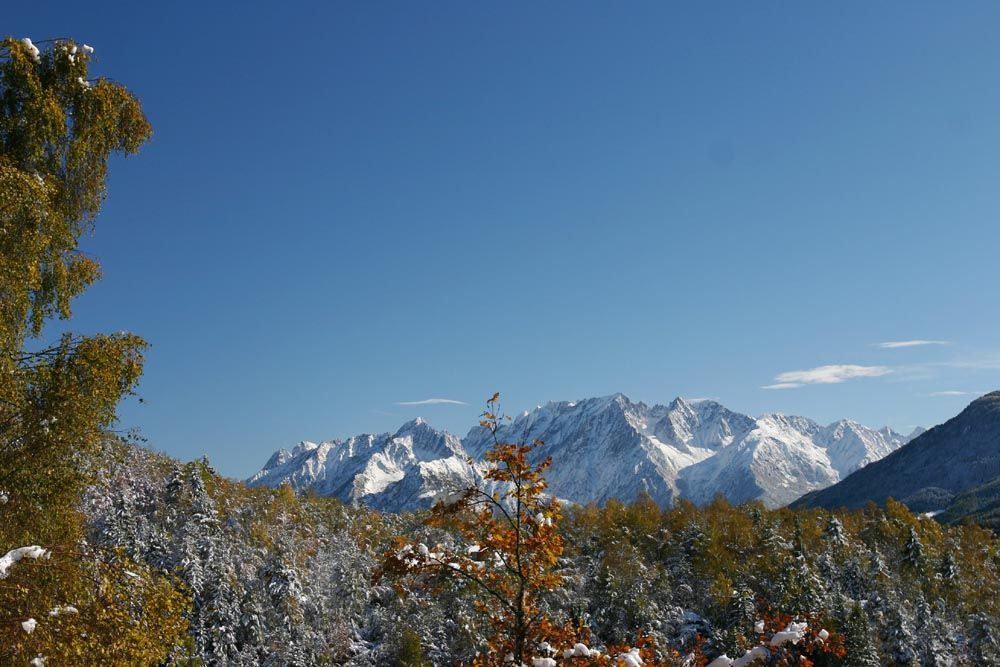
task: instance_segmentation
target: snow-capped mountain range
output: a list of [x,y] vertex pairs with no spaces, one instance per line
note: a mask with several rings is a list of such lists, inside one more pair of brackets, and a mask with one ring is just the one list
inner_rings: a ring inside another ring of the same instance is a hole
[[[782,506],[809,492],[830,486],[856,470],[893,452],[922,431],[905,436],[886,428],[875,430],[845,419],[824,427],[807,418],[768,414],[755,418],[728,410],[718,402],[676,399],[668,405],[648,405],[619,394],[570,402],[552,402],[525,413],[504,424],[498,434],[501,441],[528,442],[538,438],[546,444],[535,453],[555,460],[547,475],[550,493],[562,499],[579,503],[604,502],[614,497],[628,502],[644,491],[664,506],[681,497],[703,504],[719,493],[734,503],[758,500],[771,507]],[[287,482],[299,490],[309,489],[353,503],[393,511],[429,506],[436,495],[465,487],[482,479],[479,461],[494,440],[489,432],[477,426],[462,440],[417,418],[393,434],[363,435],[320,443],[302,442],[292,450],[278,450],[248,484],[274,486]]]
[[272,456],[261,470],[248,480],[248,484],[275,487],[287,482],[298,490],[312,489],[320,495],[333,496],[351,504],[364,504],[379,510],[396,511],[431,505],[435,495],[443,490],[467,487],[480,479],[477,469],[468,463],[468,457],[459,439],[448,432],[435,430],[423,419],[417,418],[401,427],[395,434],[363,434],[344,440],[335,440],[321,443],[302,442],[292,450],[281,449]]

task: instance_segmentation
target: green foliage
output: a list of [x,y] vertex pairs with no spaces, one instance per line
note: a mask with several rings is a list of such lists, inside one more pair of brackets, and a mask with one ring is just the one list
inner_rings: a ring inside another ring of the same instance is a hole
[[949,499],[947,503],[940,503],[934,509],[945,507],[944,511],[936,518],[943,523],[950,524],[967,523],[991,528],[1000,532],[1000,476],[990,482],[967,490]]
[[846,656],[843,664],[847,667],[878,667],[879,663],[878,653],[872,640],[867,616],[860,605],[854,605],[849,615],[844,629]]
[[0,314],[0,344],[5,351],[19,350],[27,334],[40,335],[46,319],[54,315],[69,317],[71,301],[99,277],[98,263],[78,250],[79,237],[91,229],[105,195],[108,157],[114,152],[135,153],[152,132],[137,100],[125,87],[105,79],[88,82],[91,56],[71,41],[59,42],[36,57],[23,42],[8,37],[0,45],[0,190],[0,280],[4,293]]
[[[144,341],[128,333],[83,337],[66,334],[49,346],[37,342],[51,317],[69,318],[71,302],[100,276],[99,264],[78,249],[80,236],[90,231],[105,195],[107,163],[112,153],[135,153],[151,132],[137,100],[123,86],[106,80],[88,81],[91,52],[69,41],[56,42],[42,53],[28,42],[7,38],[0,43],[0,295],[0,489],[5,501],[0,507],[0,554],[23,545],[41,545],[49,557],[15,566],[0,588],[0,662],[23,665],[40,654],[58,664],[149,665],[166,659],[180,645],[186,626],[181,613],[188,603],[172,580],[127,559],[91,551],[83,540],[83,519],[76,508],[87,479],[81,468],[114,422],[117,403],[134,388],[142,369]],[[38,626],[29,634],[20,625],[33,618]],[[72,606],[76,613],[50,615],[50,611]]]
[[124,87],[102,79],[91,85],[87,80],[91,55],[71,41],[59,42],[40,54],[13,37],[0,42],[0,294],[0,477],[0,488],[8,492],[13,525],[32,527],[30,536],[16,533],[3,536],[16,541],[32,538],[41,541],[64,540],[74,537],[63,525],[46,532],[39,520],[47,507],[66,508],[80,492],[79,455],[95,445],[104,430],[114,422],[117,402],[133,389],[141,373],[144,342],[132,334],[80,337],[67,334],[51,346],[26,345],[29,338],[41,335],[45,321],[52,316],[69,317],[71,301],[100,276],[98,262],[78,250],[79,237],[90,230],[105,194],[107,162],[112,152],[135,153],[151,132],[138,102]]
[[394,663],[395,667],[429,667],[431,663],[427,658],[422,647],[420,636],[410,628],[405,628],[400,632],[393,648],[395,653],[394,658]]

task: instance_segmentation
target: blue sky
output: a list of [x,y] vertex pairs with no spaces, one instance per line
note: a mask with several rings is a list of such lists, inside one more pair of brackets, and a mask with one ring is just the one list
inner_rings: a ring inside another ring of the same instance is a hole
[[[781,410],[828,421],[843,417],[902,430],[948,419],[979,392],[1000,387],[1000,299],[997,288],[1000,151],[1000,4],[983,2],[701,3],[299,3],[20,2],[4,9],[4,31],[20,38],[72,37],[96,47],[96,71],[128,84],[142,99],[156,135],[139,156],[112,164],[109,200],[85,248],[103,260],[106,278],[77,302],[72,327],[80,331],[134,330],[152,342],[140,403],[124,404],[122,427],[141,426],[151,445],[186,460],[206,453],[224,474],[247,476],[279,445],[391,429],[416,415],[463,435],[475,423],[481,400],[499,389],[512,413],[543,402],[622,392],[637,400],[665,403],[677,395],[714,398],[747,414]],[[893,341],[931,341],[920,345],[879,347]],[[408,405],[428,398],[466,402]]]

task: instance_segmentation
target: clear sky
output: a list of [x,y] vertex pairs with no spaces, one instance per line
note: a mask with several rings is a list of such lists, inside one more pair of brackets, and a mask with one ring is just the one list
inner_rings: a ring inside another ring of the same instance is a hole
[[[1000,387],[1000,4],[993,2],[628,2],[46,2],[11,3],[3,9],[3,32],[20,38],[71,37],[96,47],[96,70],[129,85],[143,101],[156,135],[139,156],[112,164],[109,200],[85,248],[103,259],[106,278],[77,302],[72,327],[79,332],[133,330],[152,342],[141,392],[147,402],[124,405],[122,427],[140,426],[153,446],[186,460],[206,453],[224,474],[245,477],[281,445],[393,429],[416,415],[462,435],[475,424],[481,400],[499,389],[512,413],[544,402],[623,392],[635,400],[667,402],[677,395],[716,398],[735,411],[800,413],[825,422],[843,417],[904,430],[941,421],[957,413],[976,393]],[[430,398],[469,404],[400,405]]]

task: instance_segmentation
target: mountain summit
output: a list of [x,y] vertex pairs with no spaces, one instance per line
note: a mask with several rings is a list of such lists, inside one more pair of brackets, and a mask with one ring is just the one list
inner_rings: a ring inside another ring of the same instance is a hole
[[[720,493],[735,504],[756,499],[771,507],[785,505],[805,493],[832,485],[867,463],[878,460],[906,443],[908,438],[887,428],[875,430],[845,419],[824,427],[807,418],[770,414],[755,418],[731,411],[715,401],[675,399],[667,405],[647,405],[620,394],[576,401],[550,402],[503,424],[497,435],[501,441],[528,442],[537,439],[547,443],[535,453],[555,460],[547,475],[551,494],[577,503],[602,503],[614,497],[628,502],[644,492],[665,506],[682,497],[704,504]],[[320,443],[302,442],[292,450],[278,450],[248,484],[274,486],[287,482],[297,489],[309,489],[353,503],[390,511],[429,506],[437,494],[467,486],[481,478],[482,464],[469,465],[468,458],[480,461],[494,439],[487,430],[475,427],[461,440],[416,418],[393,434],[363,435]]]
[[448,433],[435,430],[423,419],[418,418],[405,424],[394,434],[367,434],[320,443],[303,442],[290,451],[283,449],[273,454],[263,469],[247,480],[247,484],[275,487],[287,482],[298,490],[311,489],[322,495],[333,496],[351,504],[363,504],[377,509],[392,511],[430,505],[435,494],[451,486],[464,487],[477,482],[477,472],[467,461],[467,456],[459,439]]

